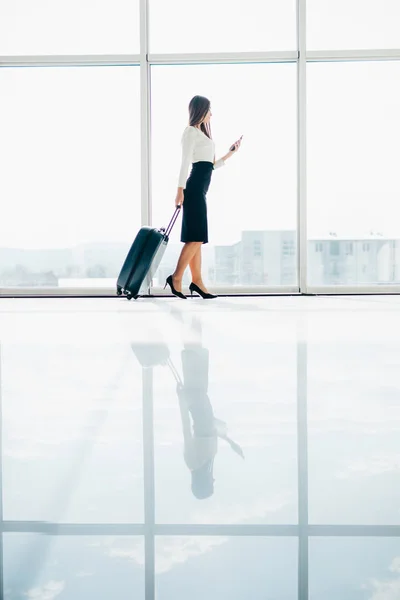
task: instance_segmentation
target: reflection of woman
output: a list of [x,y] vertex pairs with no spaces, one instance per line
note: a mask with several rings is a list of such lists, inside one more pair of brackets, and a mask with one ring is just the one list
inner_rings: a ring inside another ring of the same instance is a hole
[[240,447],[226,435],[226,424],[214,417],[213,409],[208,394],[208,384],[209,352],[199,344],[193,345],[186,344],[182,352],[183,384],[178,382],[177,389],[181,413],[184,441],[184,456],[187,467],[191,470],[192,486],[192,492],[197,499],[204,499],[213,495],[214,487],[213,467],[218,448],[218,437],[226,440],[231,446],[233,450],[243,457],[243,453]]
[[[201,269],[201,250],[202,244],[208,243],[208,229],[206,196],[210,183],[213,170],[221,166],[240,148],[241,139],[234,143],[226,155],[219,160],[215,160],[215,146],[211,135],[210,120],[212,115],[209,100],[201,96],[194,96],[189,105],[189,124],[183,132],[182,141],[182,161],[175,204],[183,207],[181,241],[185,244],[183,248],[174,273],[168,277],[166,282],[171,288],[172,293],[181,298],[187,298],[182,292],[182,280],[185,270],[189,264],[192,275],[192,282],[189,288],[191,293],[195,292],[206,299],[216,297],[208,292],[202,280]],[[192,164],[192,170],[187,180],[188,170]]]

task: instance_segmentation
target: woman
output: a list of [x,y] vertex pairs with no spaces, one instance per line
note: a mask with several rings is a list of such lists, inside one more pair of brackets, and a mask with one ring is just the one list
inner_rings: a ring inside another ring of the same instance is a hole
[[241,447],[228,436],[226,423],[216,418],[213,409],[208,393],[209,377],[209,350],[202,346],[202,333],[201,322],[194,318],[192,322],[192,329],[181,353],[183,382],[177,376],[177,392],[181,414],[184,443],[184,460],[191,474],[191,487],[193,495],[198,499],[207,499],[214,493],[214,461],[218,451],[218,438],[225,440],[238,455],[244,459],[244,454]]
[[[183,207],[181,240],[184,244],[174,273],[167,278],[165,287],[169,285],[173,294],[183,299],[187,298],[182,292],[182,279],[185,270],[189,264],[192,275],[192,282],[189,287],[191,294],[195,292],[205,299],[217,298],[208,292],[203,282],[201,272],[201,248],[202,244],[208,243],[208,231],[206,194],[208,190],[213,169],[223,166],[226,160],[239,150],[241,143],[241,139],[234,143],[227,154],[219,160],[215,160],[215,146],[211,135],[210,120],[212,115],[209,100],[201,96],[194,96],[190,102],[189,107],[189,125],[185,130],[182,137],[182,160],[175,205]],[[186,181],[189,167],[193,163],[192,169],[189,177]]]

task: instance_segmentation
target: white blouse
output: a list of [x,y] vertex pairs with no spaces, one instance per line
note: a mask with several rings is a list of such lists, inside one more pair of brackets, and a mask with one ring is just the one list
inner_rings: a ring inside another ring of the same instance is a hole
[[181,142],[182,144],[182,160],[178,183],[178,187],[181,187],[185,189],[188,175],[188,171],[191,164],[201,161],[205,161],[213,163],[215,169],[225,165],[225,163],[222,158],[215,162],[215,145],[213,140],[212,140],[198,128],[193,126],[189,126],[184,129]]

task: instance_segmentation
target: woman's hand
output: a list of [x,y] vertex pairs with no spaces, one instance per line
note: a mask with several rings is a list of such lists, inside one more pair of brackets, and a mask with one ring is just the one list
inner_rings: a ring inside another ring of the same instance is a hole
[[183,188],[178,188],[177,194],[175,200],[175,205],[176,207],[180,207],[182,206],[184,201],[184,197]]
[[243,136],[242,135],[238,141],[237,141],[231,146],[229,151],[231,155],[232,155],[238,151],[241,145],[242,139]]

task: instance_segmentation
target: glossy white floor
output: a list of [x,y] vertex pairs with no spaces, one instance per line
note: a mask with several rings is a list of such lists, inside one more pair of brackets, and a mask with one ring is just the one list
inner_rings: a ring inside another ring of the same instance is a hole
[[400,598],[400,297],[309,297],[220,298],[214,301],[167,299],[144,299],[130,303],[122,299],[4,299],[0,301],[2,446],[1,498],[3,597],[9,600],[107,600],[112,599],[204,600],[297,600],[392,600]]

